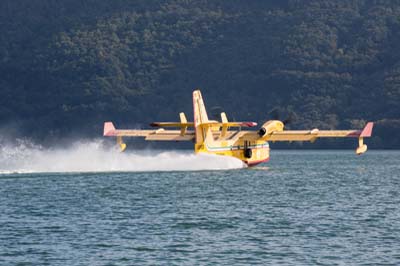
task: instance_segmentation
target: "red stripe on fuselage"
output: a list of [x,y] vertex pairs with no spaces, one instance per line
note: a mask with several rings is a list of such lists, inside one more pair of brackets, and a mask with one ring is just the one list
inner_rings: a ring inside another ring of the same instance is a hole
[[244,161],[249,167],[254,166],[261,163],[266,162],[270,161],[269,160],[269,156],[268,158],[260,160],[248,162],[249,161]]

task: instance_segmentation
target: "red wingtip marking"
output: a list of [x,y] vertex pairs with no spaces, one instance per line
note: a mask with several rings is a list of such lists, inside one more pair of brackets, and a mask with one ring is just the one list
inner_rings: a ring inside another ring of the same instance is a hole
[[360,135],[360,137],[370,137],[372,135],[372,131],[374,123],[372,122],[368,122],[367,124],[362,131]]
[[115,134],[115,128],[112,122],[105,122],[104,124],[104,128],[103,135],[106,136],[114,136]]
[[242,126],[248,127],[252,127],[257,126],[257,123],[255,122],[242,122]]

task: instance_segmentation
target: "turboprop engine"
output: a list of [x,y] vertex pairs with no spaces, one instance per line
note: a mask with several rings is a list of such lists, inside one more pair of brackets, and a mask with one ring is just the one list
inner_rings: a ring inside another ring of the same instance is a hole
[[275,131],[283,131],[284,127],[284,123],[282,121],[276,120],[270,120],[266,122],[262,125],[262,126],[258,132],[259,136],[262,137],[266,136],[270,134]]

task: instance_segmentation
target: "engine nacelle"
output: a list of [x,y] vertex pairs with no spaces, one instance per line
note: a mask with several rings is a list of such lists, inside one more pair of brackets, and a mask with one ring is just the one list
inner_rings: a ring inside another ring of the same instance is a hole
[[284,127],[284,123],[278,120],[271,120],[264,123],[258,132],[259,136],[262,137],[263,137],[270,134],[275,131],[283,131]]

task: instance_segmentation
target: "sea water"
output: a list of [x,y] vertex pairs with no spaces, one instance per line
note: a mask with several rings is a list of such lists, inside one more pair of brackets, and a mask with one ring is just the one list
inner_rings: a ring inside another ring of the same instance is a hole
[[[217,158],[196,158],[189,152],[179,152],[131,154],[116,161],[110,155],[86,154],[75,163],[60,151],[46,151],[30,148],[25,151],[32,152],[22,160],[19,155],[2,153],[0,181],[0,265],[400,265],[400,151],[370,151],[359,157],[351,151],[271,151],[271,161],[252,168],[243,168],[239,162]],[[75,157],[86,153],[82,151],[71,154]],[[90,161],[90,168],[84,165]]]

